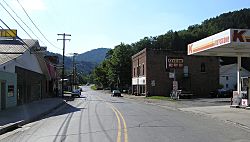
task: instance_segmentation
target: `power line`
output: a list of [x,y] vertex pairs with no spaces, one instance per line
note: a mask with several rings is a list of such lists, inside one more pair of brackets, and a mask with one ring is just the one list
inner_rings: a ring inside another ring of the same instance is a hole
[[18,3],[21,7],[25,13],[26,15],[32,23],[43,37],[46,41],[54,47],[58,49],[63,50],[59,48],[49,41],[41,31],[31,18],[28,14],[27,12],[19,1],[20,0],[17,0]]
[[[21,44],[22,47],[27,50],[31,53],[31,49],[30,51],[29,46],[29,45],[25,43],[27,42],[24,42],[24,40],[20,38],[20,37],[16,35],[17,37],[21,42],[22,43],[24,44]],[[0,21],[14,34],[15,34],[5,22],[0,18]],[[43,58],[39,56],[35,56],[41,59],[42,60],[43,60],[48,64],[53,66],[55,65],[50,63],[52,62],[49,62]],[[37,53],[35,52],[33,53],[37,55]],[[23,46],[25,45],[28,47]],[[6,56],[8,56],[10,58],[7,54]],[[1,27],[3,30],[2,26]]]
[[18,15],[10,6],[5,0],[3,0],[5,4],[10,8],[8,9],[12,9],[11,10],[16,16],[17,17],[18,17],[21,22],[31,31],[33,35],[36,35],[34,36],[38,39],[45,45],[45,43],[38,37],[26,23],[21,19]]
[[[12,18],[25,32],[32,40],[32,37],[30,35],[20,24],[12,15],[3,5],[0,1],[0,6],[1,4],[2,8],[4,8],[4,9]],[[2,21],[2,20],[1,19],[1,21]],[[6,25],[5,24],[5,26],[6,26]]]

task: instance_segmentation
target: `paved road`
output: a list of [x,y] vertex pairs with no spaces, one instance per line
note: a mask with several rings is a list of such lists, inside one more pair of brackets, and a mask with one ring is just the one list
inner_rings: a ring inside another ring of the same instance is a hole
[[78,98],[73,101],[69,101],[68,104],[56,110],[52,113],[40,120],[24,126],[21,128],[7,134],[0,136],[0,141],[7,142],[27,142],[59,142],[63,141],[72,142],[250,142],[250,133],[247,131],[230,124],[226,124],[220,121],[194,114],[171,109],[164,109],[159,107],[137,102],[124,98],[117,98],[100,92],[92,91],[87,87],[83,87],[82,97],[83,95],[87,98]]

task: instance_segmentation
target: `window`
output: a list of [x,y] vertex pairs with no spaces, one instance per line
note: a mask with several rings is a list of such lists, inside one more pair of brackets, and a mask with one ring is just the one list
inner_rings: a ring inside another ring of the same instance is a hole
[[133,71],[134,77],[136,76],[135,73],[135,67]]
[[140,71],[141,69],[140,68],[142,67],[138,66],[137,69],[137,76],[140,76]]
[[205,72],[206,71],[205,68],[205,63],[201,63],[201,72]]
[[228,88],[228,84],[226,84],[226,88]]
[[142,75],[144,75],[144,63],[143,66],[143,71]]
[[226,80],[228,80],[228,76],[226,76]]

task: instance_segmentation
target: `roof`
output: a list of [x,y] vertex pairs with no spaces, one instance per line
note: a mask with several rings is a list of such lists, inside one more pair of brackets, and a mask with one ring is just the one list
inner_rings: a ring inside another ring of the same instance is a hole
[[248,29],[229,29],[208,37],[195,42],[188,45],[188,55],[213,56],[218,56],[237,57],[239,56],[244,57],[250,57],[250,30]]
[[[226,75],[224,74],[232,73],[232,71],[238,72],[237,71],[237,64],[227,64],[229,65],[224,65],[220,67],[220,75]],[[241,73],[248,74],[250,75],[250,72],[244,68],[242,66],[241,69]]]
[[10,61],[14,59],[19,57],[20,56],[29,49],[33,47],[40,46],[37,40],[31,39],[23,39],[23,42],[22,42],[19,40],[0,40],[0,65]]

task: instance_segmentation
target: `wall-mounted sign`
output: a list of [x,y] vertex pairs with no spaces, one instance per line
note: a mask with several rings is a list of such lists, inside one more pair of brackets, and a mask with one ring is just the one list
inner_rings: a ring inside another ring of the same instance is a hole
[[166,55],[166,69],[173,68],[183,68],[184,64],[184,59],[180,57],[167,57]]
[[169,78],[170,78],[174,79],[175,75],[174,73],[170,72],[169,73]]
[[1,29],[0,30],[0,37],[8,37],[15,38],[17,35],[17,30]]
[[152,80],[151,82],[151,86],[154,87],[156,85],[155,80]]

